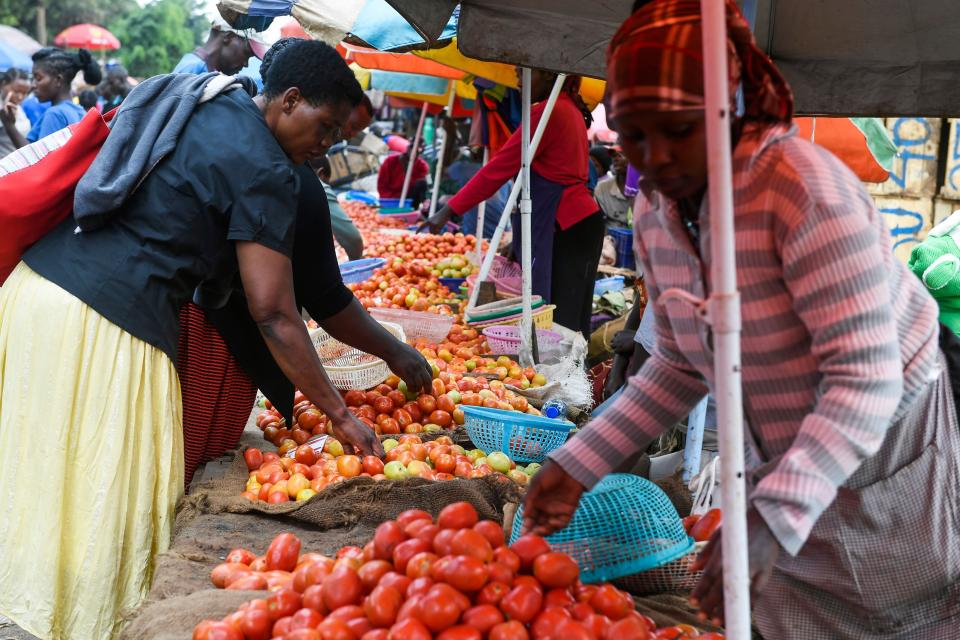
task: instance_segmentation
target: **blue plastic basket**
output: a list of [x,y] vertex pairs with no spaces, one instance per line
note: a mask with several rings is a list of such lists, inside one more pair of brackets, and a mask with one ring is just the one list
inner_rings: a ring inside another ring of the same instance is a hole
[[632,229],[625,229],[612,227],[607,230],[614,240],[617,254],[615,266],[628,269],[635,269],[636,265],[633,249],[633,233]]
[[455,294],[459,292],[461,286],[466,282],[466,278],[450,278],[440,277],[438,279],[440,283],[448,288],[451,292],[455,293]]
[[[585,583],[603,582],[632,575],[660,567],[691,552],[695,543],[686,533],[679,515],[667,495],[655,484],[643,478],[628,474],[609,474],[589,492],[584,494],[570,524],[564,529],[546,538],[553,550],[569,554],[577,561],[581,571],[580,578]],[[515,516],[511,533],[511,543],[519,537],[523,519],[523,508],[521,504]]]
[[599,296],[609,291],[619,291],[625,288],[624,276],[612,276],[595,281],[594,294]]
[[365,258],[344,263],[339,265],[341,275],[344,283],[347,284],[363,282],[372,276],[374,271],[386,264],[386,260],[381,258]]
[[351,190],[346,192],[345,197],[346,200],[358,201],[366,204],[373,205],[377,205],[377,198],[371,194],[367,192],[356,190]]
[[550,452],[562,446],[575,425],[569,421],[546,418],[512,411],[465,405],[461,405],[465,418],[464,426],[472,442],[487,452],[500,451],[505,453],[515,462],[542,462]]
[[399,198],[381,198],[378,205],[382,208],[412,208],[412,199],[408,198],[404,200],[402,206]]

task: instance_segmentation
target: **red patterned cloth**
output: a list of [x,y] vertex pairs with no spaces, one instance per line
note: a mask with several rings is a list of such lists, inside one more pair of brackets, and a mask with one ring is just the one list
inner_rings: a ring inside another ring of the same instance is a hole
[[[611,40],[607,53],[611,116],[618,117],[635,111],[666,111],[704,108],[703,69],[700,4],[699,0],[659,0],[646,5],[626,20]],[[733,0],[725,0],[728,43],[728,60],[732,101],[742,80],[746,118],[756,121],[789,123],[793,112],[793,97],[788,84],[769,58],[757,47],[748,24]]]
[[188,302],[181,308],[177,366],[183,399],[184,471],[185,486],[189,486],[194,473],[201,464],[215,458],[236,447],[250,415],[256,396],[256,387],[231,354],[217,330],[208,323],[202,309]]

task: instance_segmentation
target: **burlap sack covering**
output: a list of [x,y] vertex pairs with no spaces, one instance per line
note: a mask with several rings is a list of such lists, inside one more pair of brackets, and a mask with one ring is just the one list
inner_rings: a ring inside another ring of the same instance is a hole
[[120,640],[190,640],[194,627],[203,619],[220,619],[233,612],[243,603],[258,597],[266,597],[269,592],[234,591],[218,590],[211,588],[185,596],[172,598],[145,606],[134,624],[128,626],[120,635]]

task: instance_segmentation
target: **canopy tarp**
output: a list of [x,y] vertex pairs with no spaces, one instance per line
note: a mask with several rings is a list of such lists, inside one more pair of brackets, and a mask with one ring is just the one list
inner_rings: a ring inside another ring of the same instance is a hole
[[[960,114],[960,16],[956,0],[756,0],[756,39],[783,71],[794,89],[798,112],[810,114],[955,116]],[[462,54],[478,60],[493,60],[597,77],[605,75],[605,49],[613,33],[628,15],[633,0],[590,2],[579,0],[377,0],[389,2],[418,32],[428,46],[446,46],[445,36],[457,5],[457,46]]]

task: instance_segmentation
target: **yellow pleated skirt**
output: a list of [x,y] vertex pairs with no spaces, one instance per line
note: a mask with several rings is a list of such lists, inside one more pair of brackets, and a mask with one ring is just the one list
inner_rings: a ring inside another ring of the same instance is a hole
[[40,639],[93,640],[114,638],[120,631],[120,613],[137,605],[149,591],[155,557],[169,546],[176,502],[183,488],[183,459],[181,393],[174,365],[164,353],[120,329],[68,292],[38,275],[21,262],[0,289],[0,594],[0,613]]

